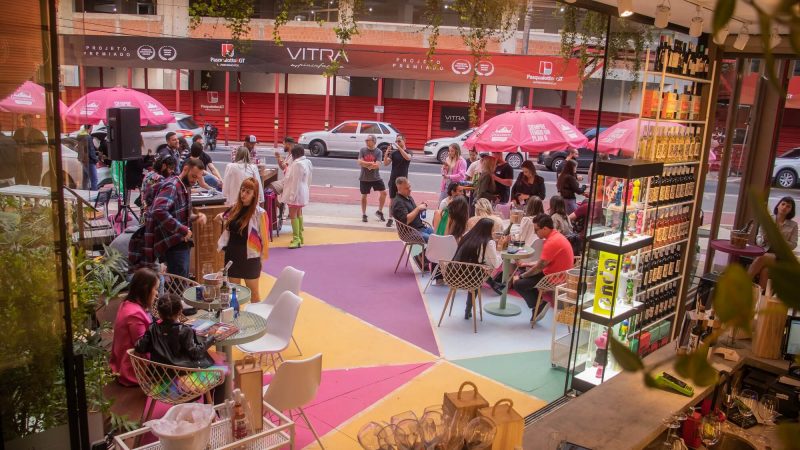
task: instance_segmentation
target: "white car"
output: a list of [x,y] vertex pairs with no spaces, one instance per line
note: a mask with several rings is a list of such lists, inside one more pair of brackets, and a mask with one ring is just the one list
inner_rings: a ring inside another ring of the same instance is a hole
[[773,181],[776,186],[783,188],[794,188],[798,181],[798,176],[800,173],[800,146],[790,150],[781,156],[775,159],[773,171]]
[[383,150],[396,141],[397,134],[402,134],[390,124],[386,122],[353,120],[355,121],[345,121],[329,131],[316,131],[304,133],[299,137],[299,144],[310,151],[311,155],[317,157],[325,156],[330,152],[339,152],[357,155],[360,149],[366,146],[365,140],[368,135],[374,135],[377,140],[377,147]]
[[[64,173],[65,185],[74,189],[81,189],[83,178],[83,168],[82,164],[78,159],[78,153],[67,146],[62,144],[61,148],[62,160],[62,166]],[[111,177],[109,167],[97,168],[98,176],[98,183]],[[49,156],[49,152],[42,152],[43,168],[50,168]],[[49,185],[49,179],[50,175],[49,170],[43,173],[42,181],[42,185]]]
[[[447,156],[449,146],[454,143],[458,144],[462,149],[462,153],[467,152],[463,147],[464,143],[470,135],[474,132],[476,128],[471,128],[456,136],[452,137],[445,137],[432,139],[426,142],[424,149],[424,155],[433,155],[439,163],[443,163]],[[516,152],[508,153],[504,152],[503,157],[510,166],[515,169],[519,169],[526,158],[520,153]]]
[[[168,132],[176,132],[179,137],[185,137],[189,142],[194,135],[203,135],[203,129],[194,121],[192,116],[181,112],[171,112],[177,121],[164,125],[145,126],[141,127],[141,133],[144,146],[142,150],[143,155],[154,154],[159,146],[166,143],[165,137]],[[92,127],[91,135],[103,140],[107,133],[106,126],[102,123]],[[77,137],[78,132],[73,132],[68,135],[73,138]]]

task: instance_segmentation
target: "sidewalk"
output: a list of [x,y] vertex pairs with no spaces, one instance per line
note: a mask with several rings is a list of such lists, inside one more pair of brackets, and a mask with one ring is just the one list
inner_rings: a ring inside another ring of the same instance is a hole
[[[368,198],[367,214],[369,222],[365,223],[361,221],[360,191],[355,187],[341,187],[319,186],[311,185],[311,200],[309,205],[303,209],[304,223],[314,225],[320,225],[351,228],[361,228],[375,230],[385,230],[394,232],[394,227],[387,228],[385,222],[380,222],[375,215],[378,205],[378,194],[372,192]],[[431,210],[438,208],[438,193],[430,192],[411,192],[416,203],[427,202]],[[383,210],[384,216],[388,219],[391,209],[388,192],[386,202]],[[434,218],[430,212],[425,219],[430,222]]]

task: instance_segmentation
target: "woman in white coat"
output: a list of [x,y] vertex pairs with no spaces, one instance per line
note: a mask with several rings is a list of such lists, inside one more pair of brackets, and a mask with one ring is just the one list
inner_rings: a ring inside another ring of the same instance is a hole
[[293,234],[293,238],[289,246],[290,249],[300,248],[303,243],[303,221],[302,208],[308,204],[310,195],[309,187],[311,182],[312,168],[311,161],[305,157],[305,151],[302,146],[296,145],[291,148],[292,161],[286,173],[284,180],[284,189],[280,197],[280,201],[289,207],[289,216],[291,223]]
[[256,180],[258,192],[257,194],[258,204],[263,204],[264,200],[264,191],[258,168],[255,164],[250,163],[250,152],[246,147],[240,146],[236,152],[235,162],[227,165],[225,171],[223,178],[223,185],[222,194],[226,197],[225,205],[230,207],[236,204],[242,182],[247,178],[251,177]]

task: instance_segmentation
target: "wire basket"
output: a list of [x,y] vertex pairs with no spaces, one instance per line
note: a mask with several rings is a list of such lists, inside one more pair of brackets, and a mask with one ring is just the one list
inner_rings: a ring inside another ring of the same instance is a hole
[[[219,450],[231,450],[235,449],[252,450],[268,450],[293,446],[295,433],[294,422],[265,402],[263,406],[265,411],[278,419],[277,424],[264,417],[262,431],[254,433],[242,439],[237,440],[233,438],[230,419],[223,419],[215,421],[211,426],[211,438],[207,448]],[[113,438],[117,450],[163,450],[161,442],[155,442],[139,446],[135,444],[146,434],[150,433],[150,427],[144,427],[133,431],[118,435]],[[225,405],[217,405],[214,409],[219,413]]]

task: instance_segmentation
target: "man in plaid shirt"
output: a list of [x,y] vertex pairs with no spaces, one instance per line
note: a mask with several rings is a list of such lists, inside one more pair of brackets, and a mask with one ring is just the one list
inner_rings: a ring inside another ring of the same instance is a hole
[[205,224],[207,219],[204,214],[193,214],[191,203],[191,187],[201,179],[205,168],[202,162],[195,158],[191,158],[186,161],[180,174],[170,176],[162,181],[159,186],[149,215],[145,225],[145,249],[146,259],[150,261],[157,259],[166,264],[168,273],[188,277],[189,273],[189,266],[190,250],[193,245],[190,224],[196,219],[200,225]]

